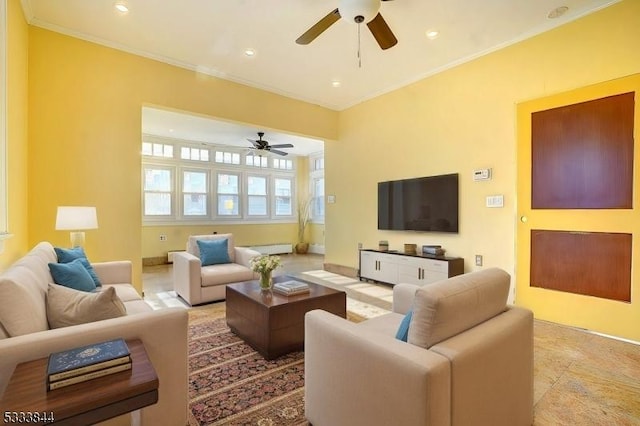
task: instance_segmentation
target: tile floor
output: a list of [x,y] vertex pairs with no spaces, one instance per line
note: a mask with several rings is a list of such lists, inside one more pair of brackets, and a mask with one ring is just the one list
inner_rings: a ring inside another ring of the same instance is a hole
[[[577,425],[582,426],[621,425],[640,425],[640,345],[616,340],[578,329],[536,320],[534,326],[534,426]],[[284,267],[276,273],[299,274],[306,279],[345,290],[348,296],[348,309],[367,317],[385,314],[391,305],[392,291],[390,286],[372,284],[345,277],[322,270],[323,255],[282,255]],[[146,300],[155,308],[170,306],[189,307],[172,292],[171,265],[144,267],[143,276],[143,285]]]

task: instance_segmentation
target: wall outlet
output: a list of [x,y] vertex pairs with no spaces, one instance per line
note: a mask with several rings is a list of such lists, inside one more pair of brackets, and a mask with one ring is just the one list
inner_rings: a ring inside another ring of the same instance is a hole
[[161,235],[159,236],[160,240],[161,241],[167,241],[167,236],[165,235]]
[[478,266],[482,266],[483,264],[483,256],[481,255],[475,255],[475,265]]

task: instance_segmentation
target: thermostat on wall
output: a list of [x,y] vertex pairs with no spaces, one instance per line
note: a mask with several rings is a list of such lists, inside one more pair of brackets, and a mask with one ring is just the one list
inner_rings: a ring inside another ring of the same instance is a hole
[[487,169],[480,169],[474,170],[473,175],[473,180],[476,181],[487,180],[491,179],[491,169],[489,168]]

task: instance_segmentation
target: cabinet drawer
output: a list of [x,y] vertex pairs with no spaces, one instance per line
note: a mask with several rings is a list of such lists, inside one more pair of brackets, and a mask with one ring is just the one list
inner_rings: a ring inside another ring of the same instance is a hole
[[423,266],[426,270],[445,274],[445,278],[448,274],[448,261],[442,261],[430,259],[424,259]]

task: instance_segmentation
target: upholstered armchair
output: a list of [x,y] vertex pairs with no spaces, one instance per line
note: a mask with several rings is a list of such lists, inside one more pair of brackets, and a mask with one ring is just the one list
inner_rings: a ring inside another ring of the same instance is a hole
[[533,316],[530,310],[506,305],[511,276],[501,270],[494,268],[466,274],[421,287],[401,283],[394,287],[393,312],[357,324],[320,310],[308,312],[305,317],[305,411],[308,421],[315,426],[367,425],[442,426],[523,426],[533,424]]
[[250,262],[252,258],[261,255],[257,251],[244,247],[235,247],[233,234],[211,234],[209,235],[196,235],[188,237],[186,251],[174,253],[173,275],[174,291],[190,305],[195,305],[225,299],[225,285],[227,284],[257,279],[257,275],[251,270]]

